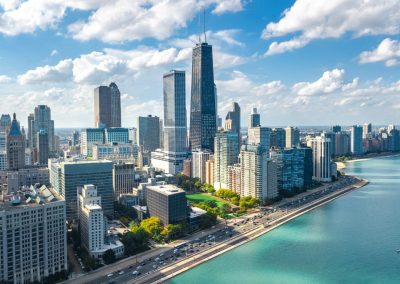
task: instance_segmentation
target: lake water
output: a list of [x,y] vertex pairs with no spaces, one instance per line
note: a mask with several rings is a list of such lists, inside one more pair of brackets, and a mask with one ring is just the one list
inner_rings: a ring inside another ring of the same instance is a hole
[[400,283],[400,253],[395,253],[400,247],[400,157],[388,157],[350,163],[345,173],[363,177],[369,180],[370,184],[360,189],[353,191],[282,226],[259,238],[192,269],[172,279],[166,283],[186,284],[205,283],[213,284],[222,283],[368,283]]

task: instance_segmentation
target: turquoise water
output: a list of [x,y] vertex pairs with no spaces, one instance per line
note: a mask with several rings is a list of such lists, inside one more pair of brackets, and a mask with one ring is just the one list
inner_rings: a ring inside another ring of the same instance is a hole
[[385,158],[351,163],[346,170],[347,173],[367,178],[370,184],[358,190],[349,193],[288,223],[265,235],[249,243],[235,249],[174,278],[167,283],[188,283],[192,284],[199,283],[326,283],[400,283],[400,255],[394,251],[400,248],[400,157]]

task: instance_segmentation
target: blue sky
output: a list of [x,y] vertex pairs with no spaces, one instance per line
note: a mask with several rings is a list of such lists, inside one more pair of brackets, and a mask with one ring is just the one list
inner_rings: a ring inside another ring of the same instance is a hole
[[261,0],[121,0],[114,1],[100,0],[0,0],[0,113],[16,113],[22,124],[26,125],[27,116],[37,104],[48,104],[52,109],[56,127],[85,127],[93,125],[93,87],[115,81],[122,92],[122,120],[124,126],[134,126],[136,116],[151,114],[162,116],[162,74],[171,69],[186,69],[188,105],[190,100],[191,49],[197,39],[199,28],[198,19],[205,7],[207,38],[214,49],[215,79],[218,91],[219,115],[224,117],[232,100],[241,104],[243,125],[251,107],[257,107],[262,115],[262,124],[266,126],[352,124],[370,121],[376,124],[400,123],[400,2],[395,0],[379,1],[347,0],[316,1],[312,0],[285,1]]

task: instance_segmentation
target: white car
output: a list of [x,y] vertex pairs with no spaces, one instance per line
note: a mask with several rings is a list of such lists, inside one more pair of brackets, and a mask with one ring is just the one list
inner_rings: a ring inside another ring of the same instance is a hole
[[136,275],[135,276],[139,275],[139,272],[136,270],[132,272],[132,275]]
[[113,275],[113,273],[111,273],[106,276],[108,277],[112,277]]
[[120,275],[124,274],[125,272],[124,271],[120,271],[119,274]]

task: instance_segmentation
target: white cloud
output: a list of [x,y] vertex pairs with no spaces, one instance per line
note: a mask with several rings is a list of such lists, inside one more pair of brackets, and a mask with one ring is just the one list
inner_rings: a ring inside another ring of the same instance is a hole
[[[324,72],[321,78],[316,81],[312,82],[300,82],[293,85],[292,90],[299,95],[303,95],[308,96],[331,93],[338,90],[342,88],[342,87],[347,88],[352,87],[346,84],[344,80],[345,71],[342,69],[332,69],[334,70]],[[353,81],[355,82],[351,84],[357,84],[357,81]]]
[[0,84],[12,82],[10,81],[12,80],[11,77],[4,75],[0,75]]
[[389,67],[399,64],[400,56],[400,41],[389,39],[391,38],[386,38],[379,44],[377,48],[371,51],[365,51],[361,53],[359,57],[359,61],[361,64],[379,62],[385,62],[385,65]]
[[62,82],[67,81],[72,79],[72,69],[73,63],[71,59],[67,59],[61,61],[55,66],[46,65],[42,67],[38,67],[35,69],[27,71],[26,73],[18,76],[18,81],[21,85],[41,83],[50,82]]
[[267,25],[262,33],[262,38],[267,39],[291,35],[296,37],[286,41],[273,43],[269,48],[267,54],[271,55],[288,51],[302,47],[311,41],[316,39],[337,38],[349,33],[356,37],[368,35],[391,34],[396,34],[400,33],[400,28],[399,24],[400,18],[400,2],[397,0],[375,1],[367,0],[336,0],[326,1],[304,0],[298,0],[289,8],[284,11],[281,19],[277,22],[272,22]]
[[173,33],[176,30],[186,27],[188,22],[192,20],[198,12],[205,7],[216,4],[217,6],[213,11],[218,14],[241,11],[243,7],[241,0],[207,0],[203,1],[189,0],[138,0],[134,1],[128,0],[116,0],[100,7],[89,17],[87,21],[78,21],[68,26],[69,33],[76,39],[84,41],[92,39],[98,39],[104,42],[111,43],[118,43],[127,41],[138,40],[150,37],[162,40],[169,38]]
[[58,54],[58,51],[55,49],[51,51],[50,56],[54,56]]
[[218,1],[217,5],[215,8],[212,12],[212,13],[217,14],[222,14],[228,12],[238,12],[243,10],[244,3],[242,3],[242,0],[220,0],[222,1]]

